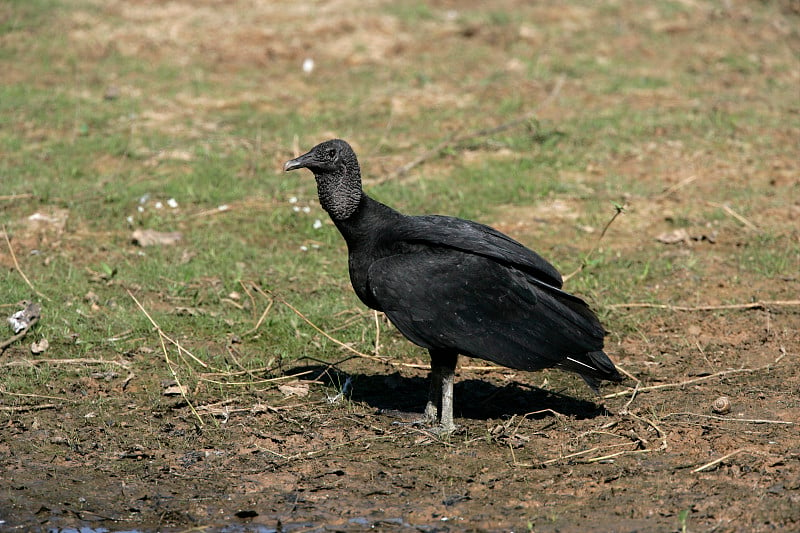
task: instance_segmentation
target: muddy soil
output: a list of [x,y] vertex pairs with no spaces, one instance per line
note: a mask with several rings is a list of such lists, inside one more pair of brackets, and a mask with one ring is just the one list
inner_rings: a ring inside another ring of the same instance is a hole
[[[782,356],[798,344],[798,332],[778,325],[798,318],[788,313],[772,313],[772,334],[764,331],[765,312],[755,311],[707,320],[710,324],[739,333],[735,349],[750,353],[735,370],[682,372],[687,363],[675,345],[675,330],[692,327],[698,317],[679,315],[654,324],[648,341],[662,348],[658,365],[638,363],[651,348],[631,339],[611,348],[622,366],[662,388],[598,401],[576,378],[554,371],[531,374],[461,369],[456,390],[459,432],[444,440],[410,423],[421,410],[427,387],[423,370],[352,361],[338,365],[338,372],[315,364],[287,370],[289,386],[196,406],[201,413],[214,413],[216,424],[201,426],[181,398],[149,405],[137,397],[137,384],[123,388],[126,373],[82,377],[51,384],[52,394],[75,396],[75,404],[43,404],[5,414],[0,449],[4,484],[0,497],[0,513],[6,530],[56,530],[73,527],[178,531],[190,527],[227,527],[234,531],[356,531],[370,528],[404,531],[680,531],[767,531],[796,529],[800,502],[800,452],[796,427],[785,423],[800,419],[798,367]],[[348,377],[352,381],[347,398],[334,399]],[[730,410],[714,408],[722,396],[729,398]],[[133,367],[146,355],[133,355],[128,362]]]

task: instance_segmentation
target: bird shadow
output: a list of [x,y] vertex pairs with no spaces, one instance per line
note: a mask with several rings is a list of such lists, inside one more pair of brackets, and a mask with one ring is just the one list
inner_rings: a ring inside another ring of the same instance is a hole
[[[457,378],[454,388],[455,405],[454,416],[478,420],[505,418],[515,415],[526,415],[530,418],[545,418],[552,415],[549,411],[579,419],[588,419],[610,414],[606,408],[593,402],[517,382],[499,386],[485,379],[469,378],[461,380]],[[381,412],[398,412],[421,413],[427,400],[429,381],[427,377],[403,375],[397,371],[386,373],[351,372],[346,373],[326,365],[305,365],[286,370],[287,375],[304,373],[306,378],[315,380],[333,388],[338,392],[342,390],[348,378],[351,380],[345,395],[353,401],[366,404]]]

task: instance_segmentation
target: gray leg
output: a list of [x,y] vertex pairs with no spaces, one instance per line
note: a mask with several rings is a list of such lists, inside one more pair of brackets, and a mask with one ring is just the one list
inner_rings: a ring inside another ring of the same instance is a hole
[[428,400],[425,410],[424,419],[429,424],[438,422],[443,432],[451,432],[456,428],[453,419],[453,387],[458,354],[450,351],[430,350],[431,360],[431,381]]
[[422,422],[426,425],[433,425],[437,423],[439,418],[439,406],[441,401],[442,379],[441,373],[435,372],[432,367],[430,374],[430,380],[428,398],[424,412]]

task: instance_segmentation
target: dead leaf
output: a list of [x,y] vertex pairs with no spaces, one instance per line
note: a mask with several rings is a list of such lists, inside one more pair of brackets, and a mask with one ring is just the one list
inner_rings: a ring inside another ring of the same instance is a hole
[[165,396],[174,396],[185,395],[187,391],[186,387],[176,384],[172,384],[174,385],[166,386],[161,393]]
[[699,242],[706,241],[712,244],[716,243],[717,231],[712,231],[708,232],[696,231],[690,232],[684,228],[680,228],[672,231],[663,233],[656,236],[656,240],[665,244],[674,244],[683,243],[690,244],[693,242]]
[[174,245],[182,239],[182,233],[178,232],[161,232],[149,229],[145,230],[135,230],[132,235],[132,242],[137,245],[144,247],[156,245]]
[[286,396],[291,396],[304,397],[308,395],[309,391],[309,383],[307,382],[299,381],[297,382],[285,384],[278,386],[278,390]]
[[38,211],[27,217],[27,228],[34,231],[45,230],[54,230],[58,233],[63,232],[70,212],[66,209],[54,208],[49,208],[43,212]]
[[32,354],[37,355],[42,353],[46,351],[49,347],[49,343],[46,338],[42,338],[40,341],[32,343],[30,349]]
[[687,230],[683,228],[679,228],[672,231],[663,233],[655,237],[660,243],[668,244],[677,244],[683,242],[689,242],[691,239]]

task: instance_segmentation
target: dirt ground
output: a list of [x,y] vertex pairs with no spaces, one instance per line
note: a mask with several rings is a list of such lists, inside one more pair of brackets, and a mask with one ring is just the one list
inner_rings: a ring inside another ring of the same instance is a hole
[[[744,239],[723,227],[713,243],[691,235],[670,245],[649,237],[671,229],[662,214],[677,208],[674,196],[631,199],[631,212],[614,225],[603,246],[617,250],[655,248],[661,256],[698,259],[711,265],[704,280],[687,273],[644,288],[655,301],[684,301],[688,309],[611,307],[603,311],[612,323],[631,321],[631,330],[609,336],[607,352],[632,378],[626,383],[605,387],[597,398],[575,377],[552,370],[533,374],[481,367],[482,362],[462,359],[455,389],[458,432],[444,439],[410,423],[421,410],[428,390],[423,358],[396,359],[390,364],[356,357],[331,366],[304,359],[282,372],[281,387],[195,391],[193,406],[206,422],[203,427],[181,395],[164,395],[167,384],[147,379],[157,345],[143,342],[95,373],[90,363],[51,382],[30,402],[5,403],[0,422],[0,531],[224,531],[228,532],[385,531],[800,531],[800,307],[779,303],[796,301],[800,288],[798,276],[775,280],[739,272],[731,258],[747,253]],[[232,68],[237,62],[302,60],[320,26],[338,28],[327,47],[350,55],[355,66],[377,60],[398,61],[399,52],[419,45],[395,18],[389,16],[350,26],[332,16],[289,43],[257,26],[274,14],[263,4],[250,25],[244,24],[221,40],[194,38],[190,48]],[[230,25],[247,20],[207,1],[197,8],[175,1],[157,9],[148,3],[114,4],[113,14],[133,22],[119,27],[91,18],[70,21],[72,42],[116,47],[119,53],[168,54],[189,31],[180,20],[202,27],[203,15],[231,16]],[[757,171],[746,154],[735,164],[673,144],[648,152],[645,142],[641,153],[617,158],[615,172],[645,177],[654,168],[688,167],[699,177],[690,196],[701,197],[727,178],[760,180],[799,190],[797,152],[775,159],[767,171]],[[795,199],[789,208],[760,213],[751,220],[760,227],[782,227],[783,242],[797,243],[800,203]],[[536,225],[517,222],[551,216],[552,224],[569,223],[551,209],[523,217],[509,211],[493,225],[520,237],[536,234]],[[30,360],[29,343],[20,342],[4,351],[1,362]],[[582,25],[579,9],[564,15],[551,14],[550,24]],[[384,344],[397,354],[405,341],[384,325]],[[688,19],[665,31],[695,31],[697,20]],[[671,172],[674,186],[690,175]],[[678,95],[660,94],[666,106]],[[395,104],[404,110],[413,99]],[[337,397],[347,382],[348,395]],[[485,32],[479,38],[502,39]]]
[[[216,414],[217,424],[200,428],[182,399],[155,407],[137,403],[135,384],[123,391],[124,372],[86,377],[53,386],[53,394],[81,397],[75,404],[16,411],[4,421],[2,453],[5,483],[0,508],[7,530],[78,528],[185,530],[188,526],[236,531],[357,531],[367,529],[410,531],[673,531],[684,527],[696,531],[789,531],[797,527],[800,483],[797,428],[778,421],[798,421],[798,365],[766,363],[798,343],[797,332],[774,326],[770,334],[764,330],[765,312],[754,312],[708,319],[721,342],[705,354],[711,361],[736,349],[753,366],[713,378],[708,370],[686,375],[686,385],[607,400],[605,409],[572,379],[556,372],[536,373],[534,380],[549,380],[549,392],[526,384],[532,377],[509,372],[461,370],[456,388],[458,433],[443,441],[408,423],[412,418],[395,410],[420,411],[427,387],[423,372],[360,362],[339,364],[353,381],[350,400],[331,402],[346,377],[316,366],[291,369],[316,383],[289,382],[301,394],[271,390],[198,407]],[[697,320],[689,317],[654,323],[647,338],[664,351],[650,369],[633,361],[647,348],[634,340],[610,348],[623,367],[647,374],[648,386],[673,383],[676,369],[697,366],[684,360],[674,330],[691,327]],[[722,396],[730,398],[731,412],[714,413],[713,404]],[[130,366],[148,355],[130,354]],[[774,325],[788,318],[779,314],[771,319]],[[754,332],[723,335],[721,331]]]

